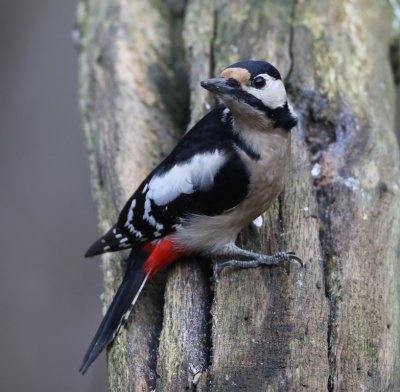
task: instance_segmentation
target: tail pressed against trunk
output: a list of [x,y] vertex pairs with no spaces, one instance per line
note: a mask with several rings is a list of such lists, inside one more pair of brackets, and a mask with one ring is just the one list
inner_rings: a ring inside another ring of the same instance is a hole
[[121,327],[128,318],[132,309],[149,276],[144,269],[144,264],[148,255],[143,249],[133,249],[130,254],[127,263],[127,270],[123,280],[96,333],[86,353],[79,371],[84,374],[91,364],[108,344],[111,343]]

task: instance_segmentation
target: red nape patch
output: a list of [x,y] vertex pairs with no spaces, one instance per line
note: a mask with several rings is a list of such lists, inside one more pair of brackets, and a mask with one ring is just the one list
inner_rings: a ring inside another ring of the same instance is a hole
[[169,265],[185,253],[183,250],[177,248],[173,241],[167,237],[156,244],[151,251],[151,247],[148,249],[151,253],[145,262],[144,267],[145,273],[150,275],[150,277],[165,267]]

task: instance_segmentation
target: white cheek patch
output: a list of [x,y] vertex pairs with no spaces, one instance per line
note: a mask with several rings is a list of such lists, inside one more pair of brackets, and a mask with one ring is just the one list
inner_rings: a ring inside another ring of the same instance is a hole
[[259,89],[251,86],[242,86],[243,89],[249,93],[262,101],[264,105],[272,109],[275,109],[284,106],[287,101],[287,97],[285,88],[283,83],[281,80],[272,78],[270,75],[264,74],[259,75],[266,79],[266,84],[263,88]]
[[154,176],[149,183],[148,197],[153,200],[156,205],[161,206],[165,205],[175,199],[181,194],[191,194],[198,190],[205,191],[209,190],[213,186],[215,176],[224,164],[226,160],[224,155],[220,151],[216,150],[215,152],[209,153],[198,154],[188,161],[173,167],[168,171],[159,176]]

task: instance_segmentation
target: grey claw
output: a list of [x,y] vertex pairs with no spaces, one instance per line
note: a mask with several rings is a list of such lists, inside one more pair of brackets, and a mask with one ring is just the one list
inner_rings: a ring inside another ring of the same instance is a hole
[[225,263],[219,263],[215,265],[213,274],[214,276],[214,280],[218,280],[220,276],[220,273],[224,268]]
[[301,268],[304,268],[304,264],[301,258],[298,257],[295,253],[296,252],[286,252],[286,253],[289,257],[289,259],[296,261],[300,264]]

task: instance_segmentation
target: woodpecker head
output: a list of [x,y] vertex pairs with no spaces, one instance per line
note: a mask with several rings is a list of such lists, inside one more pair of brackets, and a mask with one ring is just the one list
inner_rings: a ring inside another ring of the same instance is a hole
[[233,64],[224,70],[219,78],[208,79],[201,82],[201,86],[217,95],[220,99],[231,111],[234,117],[243,116],[249,119],[258,119],[259,124],[264,119],[275,128],[279,127],[289,131],[297,124],[297,120],[295,116],[288,105],[286,91],[279,72],[276,68],[269,63],[264,61],[243,61]]

